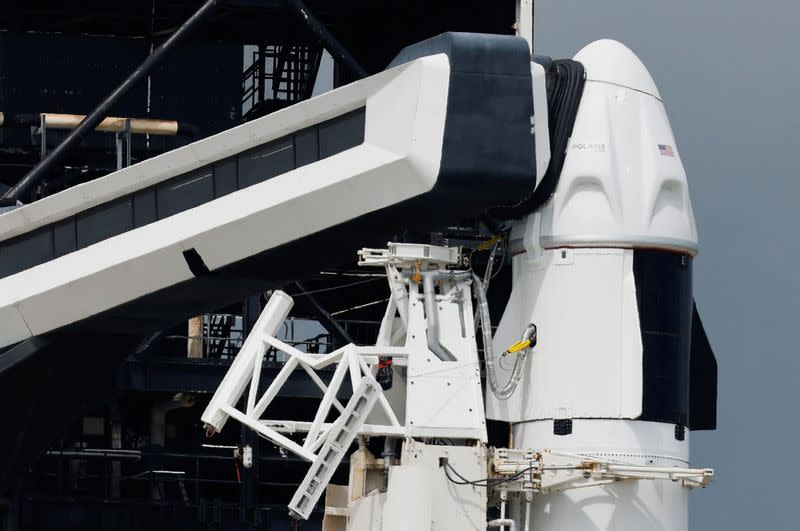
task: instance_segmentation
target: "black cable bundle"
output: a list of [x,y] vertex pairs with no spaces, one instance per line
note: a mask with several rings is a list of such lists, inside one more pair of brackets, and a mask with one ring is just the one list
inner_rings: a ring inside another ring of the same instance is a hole
[[548,91],[548,112],[551,153],[551,159],[546,173],[532,194],[514,206],[490,208],[489,215],[502,220],[517,219],[536,211],[548,201],[555,192],[564,163],[569,140],[571,136],[583,93],[585,82],[585,70],[582,64],[570,59],[553,61],[548,77],[554,79],[553,89]]
[[[469,485],[481,487],[490,487],[504,484],[521,478],[525,475],[537,469],[533,465],[510,476],[493,478],[484,478],[476,480],[468,480],[454,469],[448,462],[444,462],[443,465],[446,477],[451,482],[458,485]],[[453,478],[450,474],[451,471],[457,478]]]

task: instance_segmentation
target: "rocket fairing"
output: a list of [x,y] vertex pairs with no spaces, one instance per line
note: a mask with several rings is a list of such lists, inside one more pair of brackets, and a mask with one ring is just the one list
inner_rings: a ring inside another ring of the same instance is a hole
[[[703,333],[692,300],[692,260],[699,248],[685,172],[660,94],[645,66],[629,49],[616,41],[604,40],[589,44],[573,58],[586,69],[585,85],[556,188],[543,207],[514,224],[511,235],[513,290],[493,341],[496,352],[513,343],[528,322],[538,326],[538,345],[528,357],[518,390],[505,401],[487,392],[487,418],[511,422],[514,448],[563,451],[627,464],[669,467],[689,467],[689,429],[715,428],[716,364],[706,344],[696,339]],[[678,531],[688,529],[688,489],[676,483],[637,481],[534,496],[530,528],[544,531],[570,529],[635,530],[655,528]],[[495,366],[500,380],[509,377],[508,362]],[[522,519],[521,500],[514,515]]]

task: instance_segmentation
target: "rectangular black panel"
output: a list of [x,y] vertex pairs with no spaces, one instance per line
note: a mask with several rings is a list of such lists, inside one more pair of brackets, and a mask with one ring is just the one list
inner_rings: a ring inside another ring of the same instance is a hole
[[264,181],[294,169],[294,149],[292,137],[288,136],[250,150],[238,155],[238,182],[239,188],[244,188]]
[[57,258],[77,250],[77,242],[76,219],[74,216],[64,221],[56,223],[53,228],[54,256]]
[[127,231],[133,229],[133,196],[127,196],[113,202],[102,205],[77,216],[77,245],[80,249]]
[[155,188],[151,187],[140,191],[134,194],[134,224],[136,228],[144,226],[157,220],[156,199]]
[[34,232],[20,236],[2,244],[0,248],[0,276],[8,276],[53,259],[54,257],[53,244],[52,225]]
[[319,158],[323,159],[364,143],[365,127],[365,108],[363,108],[325,122],[319,125]]
[[222,197],[237,190],[237,183],[236,158],[227,158],[214,165],[214,194],[216,198]]
[[206,167],[185,175],[177,177],[159,185],[156,193],[158,218],[163,219],[175,214],[195,207],[212,200],[214,196],[214,172],[212,167]]
[[295,167],[299,167],[316,162],[319,158],[318,127],[312,127],[307,129],[300,131],[295,134]]
[[690,391],[690,360],[692,313],[692,276],[691,257],[675,253],[651,250],[635,250],[633,264],[642,346],[642,357],[643,379],[641,420],[687,425],[688,420]]

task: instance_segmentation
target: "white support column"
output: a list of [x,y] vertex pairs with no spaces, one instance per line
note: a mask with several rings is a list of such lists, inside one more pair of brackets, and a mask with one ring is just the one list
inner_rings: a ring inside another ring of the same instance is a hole
[[534,35],[534,20],[533,16],[534,0],[517,0],[516,7],[516,34],[522,37],[528,42],[531,53],[533,53],[534,47],[533,37]]
[[408,324],[408,293],[401,275],[394,264],[389,263],[385,266],[388,281],[392,296],[394,302],[398,313],[405,328],[407,328]]
[[377,338],[376,345],[390,345],[394,330],[395,315],[397,312],[397,305],[393,296],[389,301],[383,318],[381,324]]

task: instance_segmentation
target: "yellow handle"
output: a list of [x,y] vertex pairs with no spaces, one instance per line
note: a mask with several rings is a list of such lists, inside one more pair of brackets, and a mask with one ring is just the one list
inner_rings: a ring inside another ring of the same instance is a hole
[[503,234],[499,234],[488,240],[483,242],[475,248],[478,251],[483,251],[491,249],[494,244],[499,241],[503,238]]
[[508,347],[507,352],[512,354],[520,351],[527,348],[531,345],[531,339],[526,339],[518,342]]

